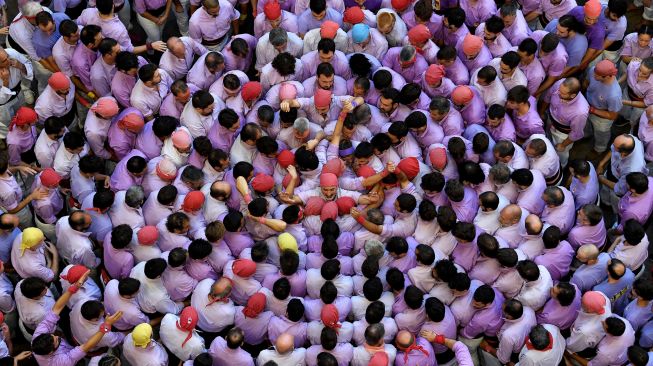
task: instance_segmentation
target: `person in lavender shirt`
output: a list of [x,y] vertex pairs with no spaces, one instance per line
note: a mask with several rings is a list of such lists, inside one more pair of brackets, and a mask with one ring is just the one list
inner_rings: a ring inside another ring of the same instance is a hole
[[593,287],[593,291],[599,292],[609,298],[612,305],[612,311],[615,313],[622,313],[628,302],[628,295],[630,292],[634,278],[634,274],[619,260],[614,258],[608,261],[607,272],[608,270],[608,279]]
[[277,1],[270,1],[265,4],[263,8],[263,12],[259,13],[254,20],[254,35],[256,38],[260,38],[266,33],[275,28],[282,28],[291,33],[298,33],[298,17],[293,13],[282,9],[281,4]]
[[518,66],[525,76],[527,80],[527,87],[531,95],[534,95],[542,84],[547,75],[544,70],[542,63],[536,55],[538,50],[537,42],[530,38],[526,38],[519,45],[517,51],[516,51],[520,58],[520,62]]
[[541,311],[536,314],[538,324],[551,324],[556,326],[560,329],[564,331],[570,328],[576,319],[581,306],[581,292],[576,285],[566,282],[559,282],[551,288],[551,298],[545,304]]
[[567,239],[575,251],[583,244],[593,244],[599,248],[604,246],[606,239],[606,231],[605,224],[603,220],[603,212],[599,207],[593,204],[585,204],[578,211],[576,222],[576,224],[569,233],[569,234]]
[[382,64],[402,75],[407,82],[413,82],[418,83],[422,74],[426,71],[428,64],[422,55],[417,53],[416,47],[408,45],[408,46],[390,48],[383,59]]
[[516,360],[519,353],[523,347],[528,334],[533,327],[537,324],[534,311],[529,307],[514,299],[504,301],[503,312],[505,321],[498,334],[499,342],[499,346],[496,348],[486,342],[481,343],[481,348],[486,352],[496,357],[504,364],[508,364]]
[[[236,327],[229,330],[224,337],[216,337],[210,345],[209,352],[214,363],[219,364],[232,364],[240,366],[254,366],[254,361],[251,355],[241,348],[244,344],[246,333],[240,327]],[[251,329],[245,329],[249,332]]]
[[443,46],[437,53],[437,64],[444,66],[447,77],[452,81],[454,85],[465,85],[469,83],[470,78],[470,74],[465,65],[457,55],[456,47],[452,46]]
[[507,140],[512,142],[516,142],[516,133],[514,125],[510,116],[506,114],[506,110],[504,106],[497,104],[492,104],[487,111],[487,116],[484,125],[490,135],[490,137],[496,141]]
[[86,342],[79,346],[73,347],[62,337],[54,334],[62,312],[71,297],[79,288],[83,286],[91,271],[89,271],[65,292],[61,296],[54,305],[48,312],[43,320],[38,326],[35,331],[32,340],[32,351],[36,359],[41,365],[64,366],[72,366],[81,360],[102,341],[104,335],[108,333],[112,325],[122,317],[122,312],[119,311],[105,318],[105,321],[97,330]]
[[569,168],[572,178],[570,189],[574,197],[575,204],[577,209],[587,204],[593,204],[597,203],[599,191],[599,182],[593,164],[587,161],[581,160],[574,160],[569,163]]
[[468,33],[459,44],[458,56],[471,74],[476,70],[488,64],[492,59],[492,54],[484,43],[482,38]]
[[640,330],[643,326],[653,318],[653,314],[651,311],[651,301],[653,301],[653,284],[645,278],[639,278],[634,281],[632,288],[632,292],[630,297],[635,297],[626,307],[623,314],[624,318],[630,322],[636,332]]
[[648,250],[649,240],[642,225],[633,219],[629,219],[624,225],[623,234],[623,238],[618,238],[615,242],[616,246],[612,254],[613,257],[620,260],[629,268],[635,272],[639,272],[648,257]]
[[565,187],[553,186],[546,188],[542,195],[542,199],[546,204],[541,216],[543,221],[558,227],[563,235],[567,234],[573,226],[575,221],[575,212],[576,212],[572,195]]
[[[453,105],[459,112],[465,124],[483,124],[486,114],[484,101],[477,89],[471,86],[464,85],[458,86],[452,91],[451,98]],[[448,135],[446,131],[444,135]]]
[[487,46],[493,57],[500,57],[511,49],[512,45],[511,44],[502,33],[505,27],[503,20],[497,16],[493,15],[475,29],[475,35],[483,38],[484,43]]
[[623,41],[623,47],[621,51],[621,61],[626,64],[630,63],[634,58],[643,59],[653,55],[653,50],[651,47],[651,41],[653,37],[653,27],[643,24],[637,31],[626,35]]
[[581,85],[578,79],[570,77],[559,81],[554,84],[551,89],[551,93],[545,95],[549,108],[548,112],[551,138],[560,159],[560,163],[562,167],[566,167],[568,160],[570,151],[574,143],[584,137],[584,131],[589,113],[590,106],[584,96],[580,91]]
[[540,198],[546,187],[546,182],[541,172],[536,170],[522,169],[516,169],[511,175],[511,179],[520,191],[519,195],[517,199],[517,204],[531,213],[540,215],[544,209],[545,202]]
[[534,258],[535,263],[539,266],[544,266],[550,272],[553,281],[559,281],[568,274],[572,261],[575,256],[575,251],[566,240],[561,240],[561,234],[559,229],[555,226],[550,226],[544,230],[544,233],[542,237],[544,248],[542,254]]
[[592,244],[585,244],[578,248],[576,258],[582,264],[574,273],[570,281],[570,282],[574,284],[582,291],[586,291],[590,290],[596,285],[600,283],[607,278],[607,264],[610,259],[610,255],[606,253],[600,253],[598,248]]
[[520,85],[514,87],[508,91],[507,97],[506,108],[512,112],[511,116],[515,127],[518,139],[522,141],[527,139],[534,134],[544,134],[543,122],[537,111],[537,101],[529,93],[527,87]]
[[309,9],[307,9],[298,15],[298,35],[303,36],[311,29],[320,28],[321,24],[326,21],[329,20],[334,22],[341,26],[342,24],[342,14],[338,13],[334,8],[327,7],[326,0],[310,0],[309,5]]

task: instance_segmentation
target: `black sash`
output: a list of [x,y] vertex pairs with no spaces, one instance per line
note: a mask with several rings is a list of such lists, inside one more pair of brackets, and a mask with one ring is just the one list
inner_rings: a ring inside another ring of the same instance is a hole
[[551,118],[552,123],[555,129],[565,134],[569,134],[571,132],[571,128],[572,127],[563,125],[559,122],[550,114],[549,114]]

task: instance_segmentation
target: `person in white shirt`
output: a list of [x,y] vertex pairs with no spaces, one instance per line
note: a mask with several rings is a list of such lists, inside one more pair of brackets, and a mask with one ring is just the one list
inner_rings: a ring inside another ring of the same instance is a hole
[[135,266],[130,273],[130,277],[141,281],[141,289],[138,294],[137,300],[139,305],[144,313],[154,314],[158,312],[164,314],[168,313],[177,314],[182,310],[183,304],[172,301],[162,281],[161,276],[167,267],[166,261],[161,258],[155,258],[146,262],[142,262]]
[[294,348],[294,338],[291,334],[283,333],[277,339],[273,348],[273,349],[262,350],[257,358],[257,365],[263,365],[269,361],[273,361],[280,365],[306,366],[305,358],[306,350],[305,348]]
[[539,310],[546,302],[550,297],[550,290],[553,286],[553,282],[550,274],[545,266],[539,266],[534,262],[530,260],[522,260],[517,265],[517,270],[525,282],[515,299],[519,300],[524,306],[528,306],[535,310]]
[[193,292],[191,298],[191,306],[197,309],[202,309],[199,313],[198,328],[206,332],[213,333],[219,333],[229,326],[234,325],[235,307],[233,302],[229,297],[231,292],[232,284],[228,278],[224,277],[216,281],[209,278],[203,280],[198,283]]
[[190,306],[183,309],[179,316],[172,314],[166,314],[161,321],[160,334],[161,340],[168,350],[182,361],[191,360],[206,351],[204,341],[199,335],[195,329],[198,319],[198,312]]
[[499,219],[499,215],[504,208],[511,203],[505,196],[490,191],[479,194],[479,203],[480,203],[478,212],[474,220],[474,224],[492,236],[501,226]]
[[560,363],[564,355],[565,347],[565,340],[560,331],[556,326],[549,324],[541,324],[533,327],[529,333],[524,346],[519,355],[519,361],[518,365],[523,366],[556,365]]
[[369,325],[365,331],[365,344],[354,348],[353,358],[350,364],[352,366],[366,366],[374,354],[378,352],[385,352],[388,357],[388,365],[394,365],[394,363],[397,351],[393,345],[384,343],[384,326],[380,323]]

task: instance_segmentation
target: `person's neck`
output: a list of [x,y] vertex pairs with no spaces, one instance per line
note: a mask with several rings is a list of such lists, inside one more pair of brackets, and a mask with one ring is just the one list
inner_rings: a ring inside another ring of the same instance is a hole
[[618,279],[614,279],[609,276],[608,277],[607,281],[609,284],[613,284],[618,282],[620,280]]
[[112,19],[114,17],[114,13],[112,12],[108,14],[103,14],[98,12],[98,16],[102,19]]
[[637,299],[637,305],[641,307],[645,307],[649,305],[650,301],[645,300],[639,297]]
[[590,178],[589,174],[588,176],[582,176],[576,178],[583,183],[587,183],[590,179]]

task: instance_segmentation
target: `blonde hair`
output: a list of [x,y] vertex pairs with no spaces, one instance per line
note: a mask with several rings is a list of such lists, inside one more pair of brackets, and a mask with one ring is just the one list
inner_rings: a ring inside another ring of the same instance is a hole
[[377,28],[380,29],[384,29],[388,27],[392,27],[394,24],[395,20],[395,16],[393,13],[389,12],[380,12],[377,16]]

